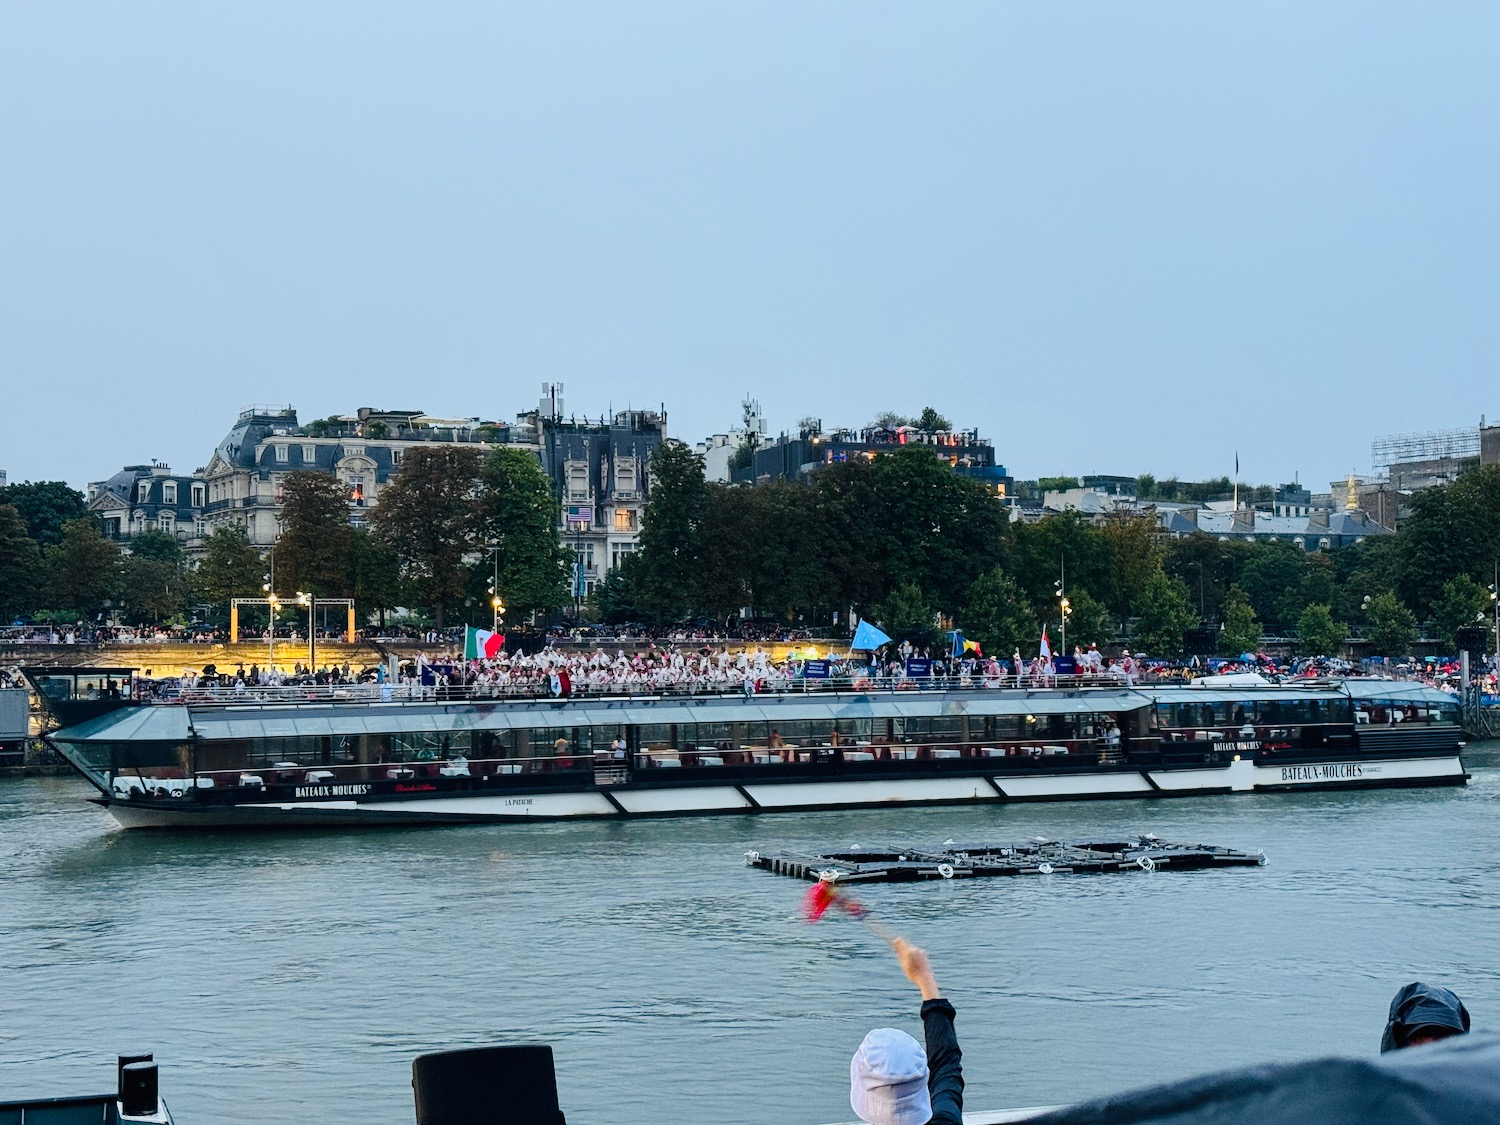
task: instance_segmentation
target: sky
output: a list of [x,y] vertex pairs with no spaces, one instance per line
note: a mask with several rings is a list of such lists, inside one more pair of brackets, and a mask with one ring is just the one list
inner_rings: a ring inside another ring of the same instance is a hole
[[833,428],[932,405],[959,425],[977,427],[1016,477],[1112,472],[1202,478],[1232,473],[1237,450],[1244,480],[1326,482],[1369,467],[1372,437],[1498,418],[1500,88],[1493,79],[1500,4],[1433,3],[840,0],[450,2],[60,3],[0,7],[0,466],[11,478],[86,482],[155,457],[184,472],[202,464],[246,404],[292,403],[304,420],[367,406],[503,419],[536,405],[542,381],[562,381],[569,413],[666,405],[671,434],[692,442],[735,425],[746,393],[760,400],[773,434],[812,414]]

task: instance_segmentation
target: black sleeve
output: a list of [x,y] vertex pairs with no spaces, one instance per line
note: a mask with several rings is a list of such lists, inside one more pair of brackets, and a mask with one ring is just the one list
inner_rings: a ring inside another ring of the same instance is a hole
[[923,1002],[920,1011],[924,1027],[929,1073],[928,1084],[933,1113],[930,1125],[962,1125],[963,1083],[961,1060],[962,1056],[954,1029],[955,1009],[947,1000],[941,998]]

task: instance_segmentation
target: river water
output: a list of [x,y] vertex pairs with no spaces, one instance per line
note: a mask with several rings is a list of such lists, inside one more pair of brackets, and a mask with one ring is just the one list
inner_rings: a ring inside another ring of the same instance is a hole
[[1211,872],[1017,878],[864,888],[860,893],[890,925],[926,947],[959,1014],[970,1109],[1057,1103],[1222,1066],[1327,1053],[1374,1054],[1390,994],[1411,978],[1448,982],[1466,998],[1479,1026],[1500,1027],[1500,745],[1466,754],[1475,779],[1466,789],[1253,796],[604,823],[202,836],[120,831],[74,778],[0,783],[0,1098],[109,1090],[115,1051],[152,1049],[162,1063],[163,1089],[181,1125],[289,1120],[411,1122],[410,1059],[429,1050],[519,1041],[554,1045],[562,1104],[572,1124],[683,1121],[794,1124],[849,1120],[847,1058],[869,1027],[891,1024],[918,1032],[917,1000],[886,949],[859,922],[837,917],[810,926],[798,917],[805,884],[744,867],[745,850],[893,842],[928,844],[1142,834],[1267,851],[1268,867]]

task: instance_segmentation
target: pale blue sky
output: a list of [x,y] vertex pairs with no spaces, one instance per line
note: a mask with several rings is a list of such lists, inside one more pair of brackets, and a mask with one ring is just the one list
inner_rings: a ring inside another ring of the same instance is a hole
[[990,436],[1012,472],[1229,473],[1237,446],[1246,478],[1325,482],[1367,464],[1373,435],[1461,425],[1500,414],[1497,252],[1497,5],[1436,3],[818,2],[659,3],[59,3],[0,8],[0,464],[12,478],[95,479],[154,455],[184,470],[202,464],[242,404],[291,401],[306,419],[367,405],[506,418],[534,403],[542,380],[563,380],[573,411],[666,403],[673,434],[693,441],[733,423],[746,390],[761,398],[774,431],[809,413],[839,425],[928,404]]

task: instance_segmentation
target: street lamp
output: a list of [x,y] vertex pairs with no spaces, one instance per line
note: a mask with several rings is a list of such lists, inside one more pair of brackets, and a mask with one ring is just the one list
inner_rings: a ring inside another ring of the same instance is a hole
[[297,596],[298,603],[308,607],[309,615],[309,671],[316,678],[315,600],[314,593],[298,591]]
[[504,610],[504,603],[499,591],[498,557],[501,546],[499,542],[491,542],[487,548],[492,557],[493,569],[492,577],[488,586],[487,591],[492,609],[492,631],[498,634],[500,627],[500,620],[503,616]]
[[1065,581],[1066,577],[1065,564],[1065,559],[1061,565],[1060,579],[1054,585],[1059,603],[1060,617],[1060,648],[1064,655],[1067,651],[1066,640],[1066,626],[1071,604],[1066,595]]
[[274,591],[274,563],[272,572],[265,574],[262,589],[265,595],[269,609],[269,619],[267,635],[268,647],[268,674],[274,671],[274,636],[278,598]]

